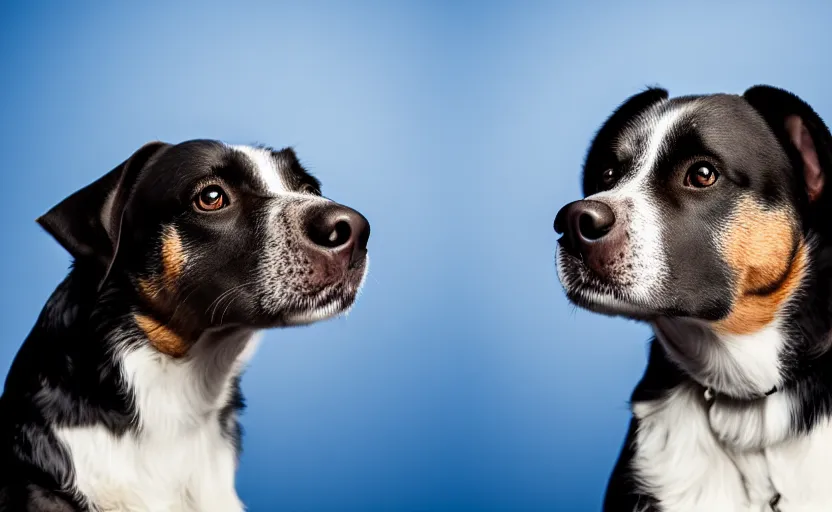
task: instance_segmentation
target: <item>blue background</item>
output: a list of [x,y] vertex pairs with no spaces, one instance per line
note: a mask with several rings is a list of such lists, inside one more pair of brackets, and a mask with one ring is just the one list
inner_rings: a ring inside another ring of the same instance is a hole
[[577,197],[580,165],[594,131],[617,104],[650,83],[668,87],[672,94],[736,92],[761,81],[792,89],[832,121],[829,57],[832,41],[830,2],[616,2],[591,3],[307,2],[142,3],[136,6],[82,3],[4,2],[0,10],[0,150],[3,180],[0,270],[0,375],[4,373],[47,297],[65,273],[69,256],[33,223],[36,217],[68,194],[103,174],[149,139],[176,141],[200,137],[295,147],[304,163],[323,181],[325,194],[362,211],[372,223],[370,276],[351,316],[305,328],[269,332],[242,383],[250,406],[243,420],[247,433],[237,488],[252,511],[597,510],[628,421],[627,399],[644,366],[647,328],[574,310],[564,299],[554,271],[552,221],[559,206]]

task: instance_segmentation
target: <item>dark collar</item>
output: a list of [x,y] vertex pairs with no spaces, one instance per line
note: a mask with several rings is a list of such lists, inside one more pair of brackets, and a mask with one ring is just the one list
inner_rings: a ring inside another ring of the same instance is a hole
[[705,386],[703,389],[703,393],[706,403],[711,403],[718,398],[732,401],[749,402],[764,399],[779,391],[777,387],[774,387],[770,390],[762,395],[755,396],[750,398],[739,398],[715,391],[711,388]]

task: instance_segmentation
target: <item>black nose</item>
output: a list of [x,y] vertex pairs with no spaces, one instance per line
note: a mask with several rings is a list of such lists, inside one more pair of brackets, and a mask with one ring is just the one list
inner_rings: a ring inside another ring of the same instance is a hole
[[365,258],[367,251],[367,244],[370,232],[370,225],[366,218],[358,212],[350,208],[340,205],[331,205],[319,210],[309,218],[307,226],[307,236],[317,246],[348,262],[349,267],[359,263]]
[[559,211],[554,222],[554,228],[557,233],[564,235],[563,242],[566,248],[579,252],[587,246],[603,238],[612,228],[616,220],[613,210],[608,206],[600,201],[588,200],[580,200],[568,204]]

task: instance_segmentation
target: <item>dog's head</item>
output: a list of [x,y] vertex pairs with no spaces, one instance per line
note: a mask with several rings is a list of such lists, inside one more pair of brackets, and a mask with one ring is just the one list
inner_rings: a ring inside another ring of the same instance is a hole
[[829,212],[828,174],[832,169],[832,136],[820,118],[806,103],[786,91],[759,85],[741,95],[716,95],[670,98],[664,89],[651,89],[630,98],[603,125],[589,149],[583,176],[584,199],[564,206],[557,215],[554,228],[561,234],[557,262],[559,276],[570,300],[578,305],[599,312],[642,319],[683,317],[705,322],[717,332],[740,334],[754,332],[767,325],[799,291],[808,273],[810,255],[820,235],[826,238],[823,214]]
[[158,349],[175,355],[187,349],[186,336],[213,327],[232,325],[260,328],[308,323],[338,314],[352,305],[365,276],[369,223],[360,213],[322,197],[319,182],[302,167],[291,148],[277,151],[262,147],[232,146],[216,141],[196,140],[174,145],[154,141],[142,147],[127,160],[94,183],[72,194],[37,221],[75,257],[75,267],[83,267],[103,292],[112,287],[133,292],[136,322]]

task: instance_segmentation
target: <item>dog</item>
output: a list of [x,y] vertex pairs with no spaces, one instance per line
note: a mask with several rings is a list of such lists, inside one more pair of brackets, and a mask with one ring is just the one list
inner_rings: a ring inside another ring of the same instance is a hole
[[832,193],[827,182],[832,171],[832,136],[821,118],[805,101],[785,90],[761,84],[739,95],[719,94],[669,98],[668,91],[655,86],[633,96],[618,107],[597,132],[584,161],[582,183],[584,199],[567,204],[556,215],[554,228],[559,234],[556,270],[570,302],[597,313],[648,322],[653,332],[646,370],[631,396],[632,418],[625,442],[607,484],[603,507],[609,511],[832,511],[832,319]]
[[149,142],[103,177],[72,194],[37,220],[75,259],[69,274],[52,294],[12,364],[0,402],[0,511],[240,511],[244,508],[235,491],[234,476],[240,450],[241,433],[238,417],[243,407],[239,378],[263,329],[307,324],[345,312],[354,302],[366,275],[369,222],[358,212],[321,196],[320,183],[302,167],[292,149],[275,150],[259,146],[235,146],[212,140],[196,140],[175,144]]

